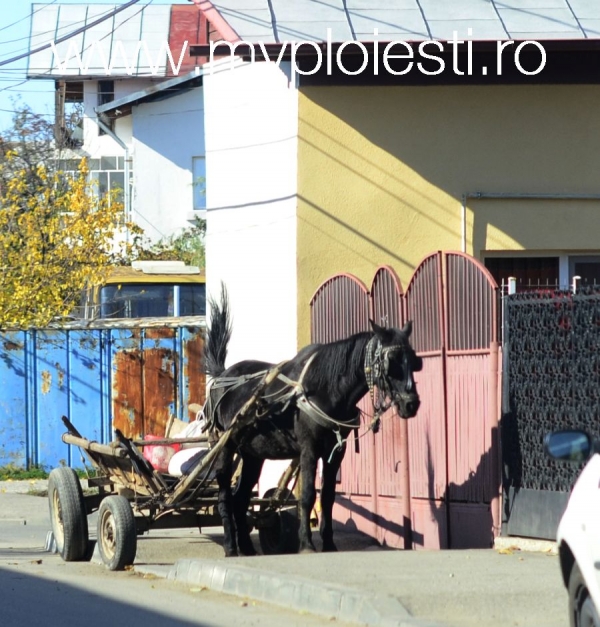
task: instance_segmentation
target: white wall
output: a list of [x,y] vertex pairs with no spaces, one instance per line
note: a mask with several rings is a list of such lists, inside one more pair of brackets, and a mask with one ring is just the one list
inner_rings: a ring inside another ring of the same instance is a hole
[[207,169],[207,280],[209,294],[219,297],[221,279],[227,286],[232,304],[233,332],[227,365],[243,359],[259,359],[275,362],[292,357],[297,351],[296,210],[298,126],[298,95],[295,85],[290,85],[287,75],[273,63],[244,64],[231,71],[226,63],[215,67],[214,75],[206,65],[204,83]]
[[[84,81],[84,141],[83,150],[89,154],[90,158],[97,158],[103,156],[124,156],[124,149],[108,135],[99,135],[96,121],[97,117],[95,109],[98,103],[97,88],[97,80]],[[157,83],[149,79],[134,78],[130,79],[115,80],[115,99],[120,99],[132,93],[146,89]],[[132,128],[131,115],[115,121],[114,131],[126,144],[130,144],[132,140]]]
[[192,157],[204,155],[204,123],[203,88],[199,87],[166,99],[149,103],[143,103],[133,108],[133,115],[128,118],[133,120],[133,169],[134,175],[133,218],[144,230],[147,236],[155,241],[192,225],[188,219],[193,212]]

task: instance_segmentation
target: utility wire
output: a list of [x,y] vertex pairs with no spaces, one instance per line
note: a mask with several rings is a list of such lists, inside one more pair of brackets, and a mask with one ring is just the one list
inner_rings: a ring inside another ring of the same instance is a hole
[[70,33],[57,39],[55,42],[49,43],[6,60],[0,61],[0,66],[6,65],[27,57],[52,47],[52,43],[58,44],[86,31],[90,28],[99,24],[140,1],[138,0],[130,0],[130,1],[107,14],[82,27],[81,27]]
[[[57,2],[59,0],[52,0],[52,1],[32,11],[29,15],[18,20],[1,28],[0,27],[0,32],[5,30],[23,21],[32,17],[36,13]],[[13,43],[11,42],[1,42],[4,43]],[[17,39],[12,41],[18,41]]]
[[[3,40],[0,44],[3,45],[23,41],[31,41],[31,33],[30,35],[10,40]],[[56,29],[54,28],[49,30],[40,32],[35,34],[36,37],[41,37],[45,35],[56,34]],[[72,28],[79,24],[85,24],[86,20],[82,19],[83,20],[78,20],[69,24],[69,27]],[[25,50],[29,50],[29,45],[28,47],[14,50],[5,54],[18,54]],[[50,5],[44,5],[44,6],[36,10],[37,12]],[[100,13],[98,17],[102,17],[106,16],[106,13]],[[67,26],[63,26],[60,30],[65,30]],[[32,14],[27,17],[33,17],[33,12]],[[21,18],[25,20],[29,18]],[[109,9],[112,11],[115,9]]]
[[[111,14],[103,16],[101,20],[96,20],[95,22],[91,23],[84,28],[78,30],[85,30],[105,19],[109,18],[117,12],[122,10],[140,0],[133,0],[121,7],[116,11],[111,12]],[[25,78],[24,80],[6,87],[0,88],[0,92],[9,90],[13,91],[17,87],[26,83],[31,79]],[[143,6],[135,13],[124,20],[119,26],[120,27],[128,21],[140,13],[148,6],[154,2],[154,0],[149,0],[148,4]],[[110,31],[97,41],[101,41],[111,35],[115,31]],[[95,44],[91,43],[81,52],[83,53]],[[76,32],[68,36],[70,37],[80,33]],[[65,38],[61,38],[60,42],[66,39]],[[4,72],[7,70],[0,70],[0,72]],[[46,73],[51,73],[49,69]],[[31,54],[32,54],[37,51],[32,51]],[[55,43],[59,43],[58,39]]]

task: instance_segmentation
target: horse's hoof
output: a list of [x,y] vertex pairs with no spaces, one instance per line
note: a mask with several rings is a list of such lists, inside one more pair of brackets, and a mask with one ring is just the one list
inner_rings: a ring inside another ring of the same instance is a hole
[[337,552],[338,550],[335,544],[333,543],[329,544],[324,544],[322,550],[322,552]]
[[307,547],[302,547],[299,551],[300,554],[311,554],[316,552],[316,550],[314,546],[305,546]]
[[225,550],[225,557],[238,557],[238,552],[235,550]]
[[256,556],[257,552],[252,544],[248,546],[240,547],[239,551],[240,551],[241,555],[246,556]]

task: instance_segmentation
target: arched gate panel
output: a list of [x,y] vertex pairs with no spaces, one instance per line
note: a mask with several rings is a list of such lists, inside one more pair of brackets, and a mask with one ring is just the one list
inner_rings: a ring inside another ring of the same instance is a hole
[[311,342],[316,343],[326,343],[339,340],[368,329],[369,307],[368,291],[365,285],[358,279],[352,275],[343,273],[334,276],[326,280],[316,291],[311,300]]
[[[422,404],[415,418],[404,422],[393,415],[384,417],[380,433],[374,437],[370,433],[360,440],[360,454],[354,454],[351,444],[342,468],[336,519],[346,523],[351,518],[357,527],[391,546],[407,546],[412,524],[412,543],[416,548],[489,547],[499,530],[499,470],[498,413],[499,382],[497,286],[483,265],[473,258],[458,252],[436,252],[426,257],[415,271],[404,294],[394,271],[383,266],[376,271],[370,294],[358,280],[348,275],[338,275],[321,285],[312,301],[313,341],[330,341],[367,328],[368,314],[380,325],[402,327],[406,319],[414,321],[411,342],[423,360],[423,369],[415,376]],[[367,396],[361,404],[365,413],[363,430],[370,421],[370,400]],[[370,298],[370,307],[364,303],[368,294]]]

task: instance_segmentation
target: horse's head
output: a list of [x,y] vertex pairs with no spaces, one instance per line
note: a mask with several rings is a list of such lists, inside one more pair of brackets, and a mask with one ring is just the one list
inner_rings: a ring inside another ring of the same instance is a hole
[[368,346],[365,367],[369,387],[376,385],[383,394],[389,397],[391,403],[397,407],[399,413],[402,418],[410,418],[416,415],[420,402],[413,373],[422,370],[422,360],[416,354],[409,341],[412,330],[412,321],[408,321],[402,329],[380,327],[370,320],[374,335]]

